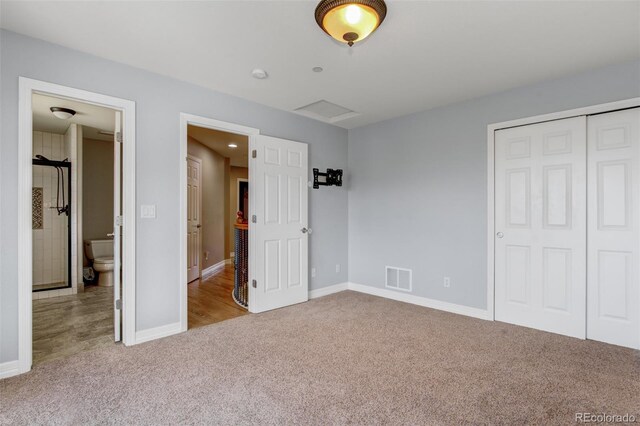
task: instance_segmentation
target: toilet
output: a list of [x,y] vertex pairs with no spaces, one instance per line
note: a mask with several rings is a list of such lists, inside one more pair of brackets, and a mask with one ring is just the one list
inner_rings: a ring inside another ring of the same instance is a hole
[[101,240],[84,240],[85,253],[87,257],[92,263],[93,269],[99,274],[98,279],[98,286],[113,286],[114,280],[113,240],[107,239],[103,239]]

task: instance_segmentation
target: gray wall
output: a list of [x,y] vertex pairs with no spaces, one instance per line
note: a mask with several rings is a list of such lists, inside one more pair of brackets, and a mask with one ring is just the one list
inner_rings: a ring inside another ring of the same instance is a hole
[[97,140],[85,138],[82,144],[82,165],[83,169],[82,184],[82,234],[83,240],[92,239],[107,239],[107,234],[113,232],[113,209],[114,169],[113,159],[114,155],[114,147],[112,141]]
[[[487,204],[487,124],[640,96],[640,61],[595,70],[574,76],[517,89],[366,126],[349,132],[348,190],[349,194],[349,281],[376,287],[384,287],[384,266],[389,265],[413,269],[413,294],[477,308],[486,308]],[[451,277],[450,289],[443,286],[443,276]]]
[[[179,246],[180,234],[179,211],[179,112],[185,112],[257,128],[264,134],[309,143],[309,168],[346,168],[347,150],[347,131],[290,113],[277,110],[176,80],[3,30],[0,34],[1,63],[0,67],[2,98],[0,170],[2,217],[0,231],[1,238],[0,307],[0,362],[17,359],[17,246],[18,120],[18,75],[128,99],[136,101],[137,167],[136,178],[137,212],[141,204],[157,204],[156,220],[137,220],[136,248],[137,252],[136,288],[137,292],[136,329],[143,330],[179,321]],[[323,188],[311,191],[309,199],[310,225],[314,231],[310,241],[310,265],[318,269],[317,277],[310,280],[310,289],[347,281],[347,188]],[[342,263],[342,273],[335,273],[335,263]]]

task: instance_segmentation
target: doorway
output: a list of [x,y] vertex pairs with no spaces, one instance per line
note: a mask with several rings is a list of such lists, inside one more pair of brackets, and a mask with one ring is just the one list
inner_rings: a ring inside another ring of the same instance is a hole
[[[309,241],[308,206],[309,174],[307,144],[261,135],[257,129],[183,113],[180,117],[181,123],[180,163],[181,175],[181,210],[182,242],[180,257],[181,330],[186,331],[189,323],[188,282],[188,215],[188,178],[187,167],[188,153],[189,129],[211,130],[246,137],[249,148],[243,153],[247,156],[248,175],[246,189],[242,182],[243,176],[229,177],[228,187],[239,194],[231,198],[234,209],[242,203],[242,208],[230,214],[229,227],[233,227],[228,235],[234,235],[234,241],[227,244],[227,251],[232,259],[233,269],[229,268],[227,273],[233,273],[233,299],[236,304],[246,303],[247,312],[256,313],[308,301],[308,247]],[[237,243],[245,250],[235,249]],[[207,226],[204,222],[201,229]]]
[[[247,195],[245,212],[237,208],[237,180],[242,179],[248,183],[248,136],[212,129],[189,125],[187,131],[187,250],[188,328],[195,328],[247,314],[247,280],[248,260],[247,255],[248,187],[242,195]],[[246,237],[237,238],[243,231]]]
[[33,363],[36,364],[112,343],[116,338],[113,307],[114,291],[114,197],[120,195],[121,187],[114,188],[114,173],[120,173],[120,165],[114,164],[114,139],[117,110],[35,92],[32,96],[33,152],[32,197],[32,217],[33,343]]
[[[133,250],[135,230],[134,185],[134,102],[20,77],[19,152],[19,230],[21,237],[19,241],[19,373],[30,371],[32,364],[66,356],[81,351],[124,340],[126,344],[132,344],[134,326],[133,283],[134,261]],[[105,150],[110,153],[111,163],[107,164]],[[121,253],[129,255],[125,262],[121,263]],[[124,222],[127,232],[122,233]]]

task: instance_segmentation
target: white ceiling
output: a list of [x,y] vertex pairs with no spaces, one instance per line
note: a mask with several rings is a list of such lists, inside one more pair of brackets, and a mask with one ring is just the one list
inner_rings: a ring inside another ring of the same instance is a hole
[[[202,144],[215,151],[219,154],[230,159],[229,165],[239,167],[248,167],[248,137],[241,135],[210,129],[189,125],[187,132],[188,136],[192,137]],[[230,144],[236,144],[238,148],[231,148],[227,146]]]
[[[4,28],[289,111],[323,99],[360,113],[333,124],[350,128],[523,85],[576,73],[587,69],[640,58],[640,1],[388,1],[388,15],[379,30],[365,41],[350,48],[334,41],[319,29],[314,20],[315,0],[289,1],[235,1],[159,2],[112,2],[2,1],[0,25]],[[250,76],[255,67],[264,68],[270,74],[267,80],[256,80]],[[324,67],[323,73],[311,72],[314,66]]]
[[[83,136],[86,138],[102,140],[113,140],[113,136],[99,134],[98,130],[113,132],[115,123],[115,118],[114,111],[108,108],[93,105],[72,100],[37,94],[32,95],[33,130],[49,132],[59,134],[64,134],[68,128],[70,124],[75,123],[83,126],[84,131]],[[54,106],[69,108],[74,110],[77,113],[69,119],[65,120],[55,117],[49,109]]]

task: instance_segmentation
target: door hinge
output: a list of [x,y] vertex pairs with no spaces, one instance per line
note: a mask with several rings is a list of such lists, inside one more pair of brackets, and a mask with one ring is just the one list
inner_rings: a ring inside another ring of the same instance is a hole
[[122,133],[120,132],[116,132],[116,140],[118,143],[122,143],[123,142]]
[[253,288],[257,288],[257,282],[254,278],[254,280],[252,280],[252,286]]
[[115,309],[120,310],[121,310],[122,306],[121,299],[117,299],[115,302]]
[[252,150],[252,158],[257,158],[257,150],[253,149],[255,150]]
[[115,225],[118,226],[123,226],[123,217],[121,216],[117,216],[115,220]]
[[252,215],[252,223],[257,223],[257,219],[256,215]]

